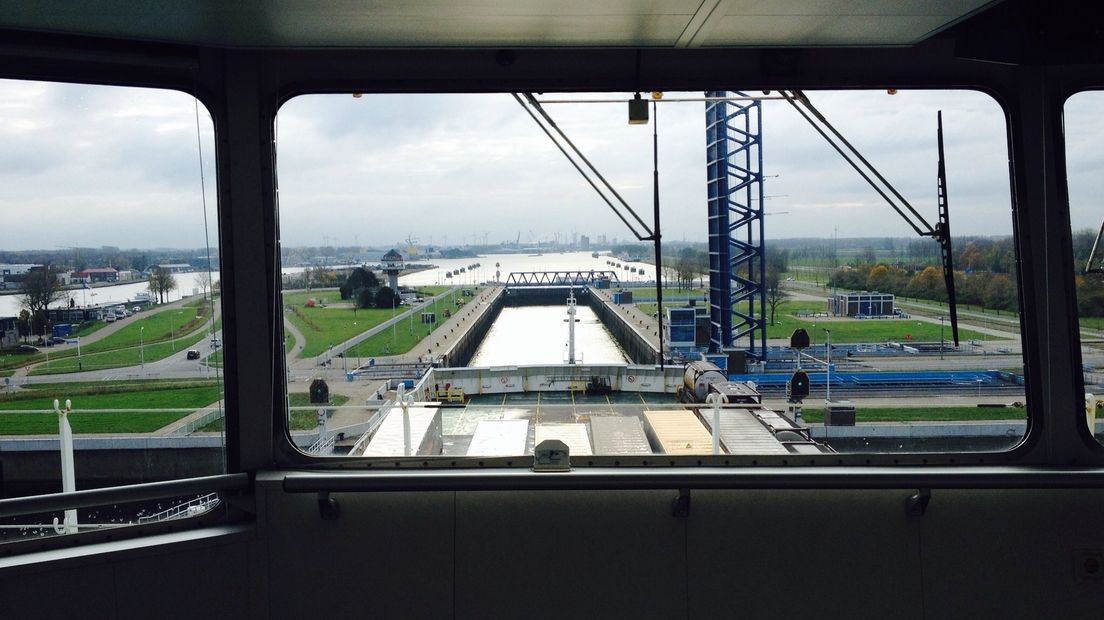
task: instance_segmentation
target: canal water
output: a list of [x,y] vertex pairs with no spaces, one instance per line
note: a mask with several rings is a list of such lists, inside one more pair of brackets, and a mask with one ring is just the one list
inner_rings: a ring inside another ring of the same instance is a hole
[[[551,306],[531,306],[512,308],[503,308],[468,365],[473,366],[504,366],[538,364],[561,364],[566,362],[568,353],[568,328],[565,305]],[[576,358],[579,363],[594,364],[609,364],[626,363],[628,358],[591,308],[579,304],[576,317]]]

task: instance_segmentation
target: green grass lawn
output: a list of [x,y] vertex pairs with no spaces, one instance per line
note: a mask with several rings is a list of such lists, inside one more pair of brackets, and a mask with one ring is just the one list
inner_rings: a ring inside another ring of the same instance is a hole
[[[858,405],[856,409],[856,423],[874,422],[954,421],[1024,420],[1027,414],[1024,408],[989,408],[961,406],[941,407],[864,408]],[[824,410],[819,408],[807,408],[802,410],[802,418],[809,423],[822,423],[824,418]]]
[[[72,398],[74,410],[68,415],[74,433],[132,433],[151,432],[218,400],[221,389],[215,384],[199,387],[177,387],[125,392],[78,395],[58,389],[58,399]],[[29,394],[20,398],[7,398],[0,402],[0,435],[56,434],[58,430],[57,416],[53,411],[54,396],[44,397],[37,394]],[[40,409],[42,413],[12,413],[11,410],[29,410]],[[91,409],[134,410],[130,411],[93,412],[84,411]],[[164,409],[182,409],[185,411],[164,411]]]
[[174,341],[151,344],[90,354],[82,352],[81,358],[77,358],[74,354],[57,359],[52,356],[49,362],[38,365],[29,372],[30,376],[37,376],[116,368],[139,365],[143,359],[148,364],[165,358],[177,352],[184,351],[207,337],[207,330],[200,330],[186,337],[178,338]]
[[92,320],[80,324],[80,327],[71,333],[71,337],[86,337],[108,325],[107,321],[99,320]]
[[0,395],[0,401],[12,398],[18,399],[28,391],[64,392],[67,396],[127,392],[139,392],[157,389],[172,389],[217,386],[218,380],[196,379],[152,379],[148,380],[139,379],[120,381],[92,381],[37,383],[31,383],[21,386],[24,391]]
[[[310,430],[317,427],[317,411],[318,405],[312,405],[309,401],[309,393],[289,393],[290,417],[290,429],[295,430]],[[224,428],[224,419],[218,419],[200,428],[197,432],[221,432]],[[331,407],[339,407],[348,402],[349,396],[337,394],[331,394]]]
[[[826,337],[824,328],[830,329],[832,342],[837,344],[866,342],[871,343],[891,341],[905,343],[910,341],[929,342],[939,342],[941,330],[941,325],[908,319],[864,320],[846,320],[816,321],[816,333],[813,335],[813,319],[799,319],[790,314],[783,314],[780,308],[774,325],[768,325],[768,338],[788,338],[796,328],[805,328],[816,341],[823,343]],[[1000,340],[1001,338],[967,329],[959,328],[960,341],[974,340]],[[949,324],[943,330],[943,338],[948,342],[951,338],[951,330]]]
[[283,292],[283,302],[285,306],[303,307],[308,299],[313,298],[318,302],[324,299],[326,304],[333,303],[341,303],[339,288],[322,288],[309,291]]
[[1096,330],[1104,330],[1104,317],[1079,317],[1079,327]]
[[45,354],[39,353],[35,354],[19,353],[8,350],[0,352],[0,370],[9,370],[40,361],[45,360]]
[[210,308],[201,307],[197,309],[172,309],[149,313],[142,313],[123,320],[129,323],[125,327],[101,340],[82,346],[82,354],[93,353],[136,346],[143,342],[147,345],[158,342],[171,342],[174,338],[179,340],[182,334],[186,334],[202,326]]
[[[322,354],[332,345],[337,345],[392,318],[393,309],[354,309],[346,307],[313,307],[295,306],[295,311],[285,312],[285,316],[306,338],[304,349],[299,353],[299,358],[308,358]],[[382,351],[392,343],[389,329],[386,340],[379,334],[356,346],[350,354],[364,356],[383,355]],[[450,306],[446,298],[429,305],[425,310],[438,312],[438,324],[443,323],[442,310]],[[414,316],[414,331],[424,337],[428,332],[427,326],[420,323],[418,316]],[[421,338],[416,338],[404,345],[400,342],[391,350],[401,352],[407,351]],[[409,317],[396,328],[401,342],[405,326],[409,341]],[[399,316],[410,307],[402,305],[394,311],[394,316]],[[425,288],[448,290],[446,286]],[[419,307],[413,311],[418,315],[423,310]],[[375,344],[366,346],[367,341]]]
[[[393,317],[392,309],[361,309],[355,311],[351,308],[316,308],[298,307],[298,312],[285,312],[285,317],[302,333],[307,341],[299,357],[312,357],[321,354],[332,345],[337,345]],[[402,312],[399,308],[395,314]]]
[[[831,329],[833,343],[840,344],[865,342],[869,343],[891,341],[906,343],[910,341],[935,342],[940,341],[940,325],[911,319],[847,319],[815,320],[811,318],[796,318],[795,313],[818,312],[825,310],[825,303],[813,301],[784,301],[778,307],[773,325],[769,324],[770,316],[769,307],[767,312],[768,328],[768,338],[787,338],[798,328],[806,328],[814,342],[824,342],[826,335],[823,328]],[[1002,338],[971,330],[959,328],[960,341],[976,340],[998,340]],[[650,314],[655,312],[656,304],[652,302],[636,304],[640,311]],[[943,329],[943,338],[950,342],[951,332],[949,322]],[[814,322],[816,326],[815,335],[813,331]],[[906,339],[905,335],[911,335],[911,339]]]
[[[412,333],[408,321],[402,321],[394,329],[388,328],[379,333],[372,336],[352,347],[345,354],[347,358],[370,357],[389,355],[398,355],[406,353],[425,337],[431,333],[430,325],[415,323]],[[440,326],[444,322],[439,320],[433,327]],[[424,350],[417,353],[424,354]]]
[[[699,300],[708,299],[709,291],[703,288],[683,288],[681,291],[677,288],[664,287],[663,293],[665,301],[671,299],[685,300],[690,298]],[[632,291],[634,302],[638,301],[650,301],[654,302],[656,298],[654,286],[653,288],[638,288],[626,289]],[[685,304],[684,300],[679,303]]]

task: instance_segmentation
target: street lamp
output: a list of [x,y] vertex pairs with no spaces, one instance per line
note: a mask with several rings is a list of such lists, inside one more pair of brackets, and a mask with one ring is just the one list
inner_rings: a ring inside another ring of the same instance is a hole
[[941,315],[939,318],[941,326],[940,347],[940,359],[943,360],[944,358],[944,321],[946,317]]
[[[170,320],[171,342],[171,350],[175,352],[175,318],[173,314],[170,314]],[[183,313],[182,309],[181,311],[176,311],[175,315],[179,315]]]
[[144,325],[140,327],[140,361],[142,369],[144,370]]
[[830,389],[831,367],[831,347],[830,342],[831,330],[825,328],[826,336],[826,345],[827,349],[826,360],[826,395],[825,402],[830,403]]

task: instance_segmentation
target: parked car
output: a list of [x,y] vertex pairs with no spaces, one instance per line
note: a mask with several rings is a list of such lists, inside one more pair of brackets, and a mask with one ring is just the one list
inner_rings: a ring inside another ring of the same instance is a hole
[[22,353],[36,353],[40,352],[40,349],[32,345],[26,344],[20,344],[17,348],[17,352]]
[[68,341],[64,338],[55,336],[50,338],[49,338],[48,342],[52,344],[64,344]]
[[195,349],[191,349],[187,351],[186,358],[189,360],[198,360],[200,357],[200,352]]
[[117,317],[116,316],[113,312],[109,312],[104,316],[104,320],[108,323],[111,323],[115,321]]
[[217,348],[221,346],[221,342],[219,338],[217,337],[212,337],[210,341],[210,344],[212,348]]

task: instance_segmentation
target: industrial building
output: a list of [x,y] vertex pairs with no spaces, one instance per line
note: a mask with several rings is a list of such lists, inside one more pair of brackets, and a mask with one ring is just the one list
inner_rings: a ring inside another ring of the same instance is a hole
[[894,294],[863,291],[851,292],[837,293],[828,299],[828,313],[838,316],[860,317],[871,317],[892,316],[894,312]]

